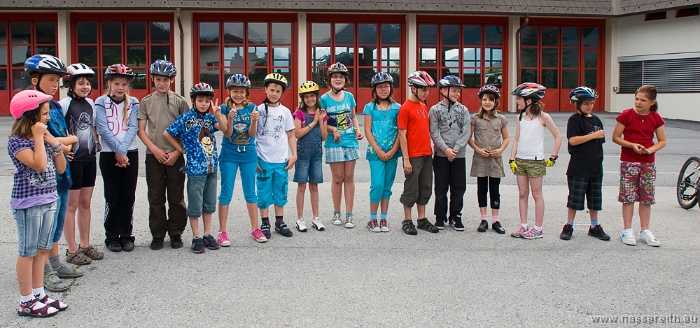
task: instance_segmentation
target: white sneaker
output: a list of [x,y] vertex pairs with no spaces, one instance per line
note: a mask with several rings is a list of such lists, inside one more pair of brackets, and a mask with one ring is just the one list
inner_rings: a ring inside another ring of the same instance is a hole
[[333,216],[332,223],[335,225],[341,225],[343,223],[341,217],[340,213],[335,213]]
[[298,231],[302,232],[306,232],[307,230],[307,226],[306,228],[305,222],[303,218],[300,218],[300,219],[296,221],[296,226],[298,230]]
[[639,238],[640,241],[644,242],[648,245],[650,246],[659,247],[660,243],[653,234],[650,230],[642,230],[644,231],[640,231]]
[[627,245],[634,246],[636,246],[636,241],[634,236],[634,232],[631,230],[630,230],[629,234],[627,230],[623,230],[621,236],[622,242]]
[[349,215],[346,214],[345,227],[348,228],[353,228],[355,227],[354,220],[354,215],[351,214]]
[[324,231],[325,229],[325,228],[321,222],[320,218],[314,218],[312,221],[312,226],[318,231]]

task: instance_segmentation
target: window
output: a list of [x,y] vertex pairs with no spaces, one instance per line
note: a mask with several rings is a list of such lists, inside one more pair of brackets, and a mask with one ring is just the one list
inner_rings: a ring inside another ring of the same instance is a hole
[[28,78],[24,76],[24,63],[26,59],[36,54],[48,54],[57,56],[57,37],[55,15],[54,20],[50,21],[13,20],[0,22],[0,91],[7,90],[22,90],[30,86],[30,82]]
[[152,14],[141,17],[132,15],[131,20],[113,20],[113,15],[108,15],[109,19],[101,20],[99,14],[90,16],[80,15],[74,18],[74,56],[76,60],[89,66],[96,72],[96,77],[93,83],[93,89],[101,94],[106,87],[103,78],[105,69],[112,64],[120,63],[128,66],[134,71],[135,77],[130,86],[132,90],[144,90],[139,93],[145,95],[151,91],[151,85],[148,70],[151,63],[158,59],[173,61],[172,55],[173,49],[172,16],[166,14],[162,20]]
[[676,58],[669,58],[663,55],[657,56],[653,56],[647,60],[636,58],[626,58],[620,59],[619,89],[619,93],[633,93],[641,86],[645,84],[651,84],[655,85],[659,93],[671,93],[700,92],[700,73],[700,59],[697,55],[683,54],[687,58],[677,58],[680,55],[672,55]]
[[680,9],[676,10],[676,18],[687,17],[700,15],[700,7],[690,7],[692,8],[688,8]]
[[649,13],[645,15],[645,21],[662,20],[667,18],[666,11],[662,11],[664,12]]

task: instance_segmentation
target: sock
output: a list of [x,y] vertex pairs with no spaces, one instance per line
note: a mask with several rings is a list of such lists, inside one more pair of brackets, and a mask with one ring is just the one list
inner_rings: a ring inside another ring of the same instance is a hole
[[333,212],[334,216],[337,215],[341,215],[341,212],[339,211],[335,211]]
[[28,295],[20,295],[20,303],[24,305],[26,305],[31,301],[35,299],[34,295],[32,294]]
[[49,264],[45,264],[44,269],[44,275],[48,274],[48,273],[53,271],[53,269],[51,265]]
[[542,231],[542,227],[534,226],[534,228],[536,231],[541,232]]
[[626,235],[633,236],[634,234],[633,229],[629,228],[630,229],[625,229],[624,232]]
[[381,212],[381,219],[385,219],[387,218],[387,214],[389,213],[386,212]]
[[574,222],[567,222],[568,225],[572,227],[574,226]]
[[262,223],[265,224],[269,225],[269,218],[267,217],[263,217],[262,219]]
[[370,212],[370,216],[369,220],[371,221],[375,220],[375,222],[377,218],[377,214],[375,211],[374,213]]
[[499,220],[499,216],[497,215],[492,215],[492,223],[498,222]]
[[58,270],[58,267],[62,265],[61,264],[59,256],[51,256],[53,257],[49,257],[49,261],[54,270]]
[[280,224],[283,223],[283,216],[275,216],[276,220],[276,223]]
[[598,221],[599,220],[591,220],[591,227],[595,227],[599,224]]
[[32,288],[32,293],[35,297],[39,299],[43,299],[46,296],[45,291],[43,285],[42,287],[36,288]]
[[346,217],[352,217],[355,215],[351,212],[346,212]]
[[521,227],[525,229],[529,228],[528,227],[528,224],[522,224],[521,222]]
[[487,215],[486,213],[482,214],[481,213],[481,217],[482,221],[487,221],[488,216]]

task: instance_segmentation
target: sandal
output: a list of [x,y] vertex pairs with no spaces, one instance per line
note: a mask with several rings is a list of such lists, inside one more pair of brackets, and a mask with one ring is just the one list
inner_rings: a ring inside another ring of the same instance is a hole
[[46,294],[43,299],[39,300],[39,301],[60,311],[65,311],[63,310],[67,309],[68,305],[60,301],[61,300],[53,299],[49,298]]
[[67,284],[58,276],[56,271],[52,271],[44,275],[44,288],[52,292],[63,292],[69,289],[71,287]]
[[92,260],[100,260],[104,258],[104,253],[98,251],[93,247],[95,246],[89,246],[85,248],[79,246],[79,251],[86,255],[88,257]]
[[77,265],[85,265],[89,264],[93,261],[78,249],[75,253],[70,253],[67,249],[66,252],[66,262],[71,263]]
[[54,315],[60,311],[53,307],[46,304],[41,303],[39,299],[35,298],[27,304],[20,304],[20,307],[18,311],[18,315],[22,316],[41,317],[50,317]]
[[75,267],[63,264],[61,264],[56,270],[58,277],[64,279],[71,279],[78,278],[83,276],[83,272],[80,271]]

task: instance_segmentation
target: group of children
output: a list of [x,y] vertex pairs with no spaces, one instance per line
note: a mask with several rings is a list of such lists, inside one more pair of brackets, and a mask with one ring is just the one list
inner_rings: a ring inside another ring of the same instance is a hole
[[[435,234],[448,225],[463,232],[462,212],[466,181],[466,146],[474,149],[470,176],[477,178],[477,195],[481,218],[477,231],[486,232],[489,226],[487,207],[491,207],[491,228],[499,234],[506,234],[499,220],[501,178],[505,177],[502,154],[510,143],[507,118],[498,113],[501,92],[493,85],[484,85],[477,93],[481,106],[473,115],[459,101],[464,84],[455,76],[445,76],[436,83],[424,70],[408,75],[409,97],[401,106],[394,99],[394,79],[389,73],[379,72],[370,79],[373,100],[364,106],[364,134],[359,127],[354,96],[344,88],[351,86],[348,69],[340,62],[330,66],[327,73],[328,92],[321,96],[317,83],[308,80],[299,86],[299,106],[293,113],[279,101],[289,86],[286,77],[274,72],[264,78],[265,100],[258,106],[249,102],[250,81],[243,74],[234,74],[226,80],[228,96],[219,107],[213,87],[205,83],[195,84],[190,91],[191,108],[184,98],[170,91],[178,72],[172,62],[157,60],[149,69],[155,91],[140,101],[128,94],[134,71],[122,64],[110,65],[104,73],[107,91],[94,102],[89,97],[95,72],[85,64],[66,65],[53,55],[36,55],[26,60],[24,69],[33,86],[12,98],[10,112],[16,119],[8,144],[8,152],[17,169],[10,201],[19,234],[17,276],[20,292],[20,316],[48,317],[66,309],[67,305],[46,295],[45,288],[58,293],[70,288],[63,280],[84,275],[76,267],[60,262],[57,243],[65,233],[67,247],[65,261],[80,266],[105,257],[90,244],[91,199],[96,180],[98,151],[105,198],[104,223],[106,248],[113,252],[134,250],[133,216],[138,170],[137,135],[146,147],[146,180],[148,185],[149,219],[153,250],[162,249],[167,234],[172,248],[183,248],[182,236],[189,220],[193,235],[191,249],[195,254],[231,245],[226,226],[236,176],[240,178],[254,241],[265,242],[271,237],[270,205],[274,205],[274,230],[286,238],[294,235],[284,220],[284,207],[288,200],[288,171],[296,165],[293,180],[296,184],[297,231],[309,231],[304,216],[305,195],[308,183],[313,218],[310,225],[318,231],[326,230],[319,215],[319,184],[323,182],[322,163],[324,155],[332,174],[333,224],[354,228],[355,163],[359,156],[359,139],[368,138],[366,155],[370,168],[370,214],[366,227],[373,232],[390,232],[387,215],[399,157],[403,157],[404,187],[400,200],[404,208],[403,232],[416,236],[418,228]],[[635,106],[619,115],[612,140],[622,147],[619,202],[623,203],[624,244],[637,244],[631,224],[634,203],[639,201],[640,239],[653,247],[661,245],[649,229],[650,207],[654,202],[654,153],[664,147],[666,142],[654,86],[642,86],[635,95]],[[543,111],[544,86],[524,82],[513,91],[519,113],[508,166],[517,178],[521,225],[510,236],[531,239],[542,238],[544,207],[541,182],[547,167],[555,165],[562,139],[551,117]],[[569,189],[568,218],[559,238],[567,240],[572,237],[574,217],[586,201],[592,219],[588,234],[603,240],[610,239],[596,219],[602,203],[603,147],[605,136],[601,120],[591,113],[598,94],[588,87],[578,87],[569,96],[577,111],[567,122],[568,151],[571,155],[567,175]],[[212,235],[212,215],[217,208],[217,174],[221,170],[221,187],[218,196],[219,233]],[[431,196],[435,177],[435,225],[427,219],[426,206]],[[554,150],[547,160],[544,154],[544,130],[554,136]],[[441,100],[429,109],[425,103],[431,88],[437,85]],[[535,225],[530,229],[527,219],[529,193],[535,200]],[[59,102],[52,100],[62,77],[69,96]],[[224,133],[220,153],[217,148],[216,131]],[[418,216],[415,225],[411,213],[415,205]],[[76,216],[80,242],[76,244]],[[345,216],[340,210],[345,199]],[[204,226],[200,234],[199,216]],[[188,201],[183,200],[186,186]]]

